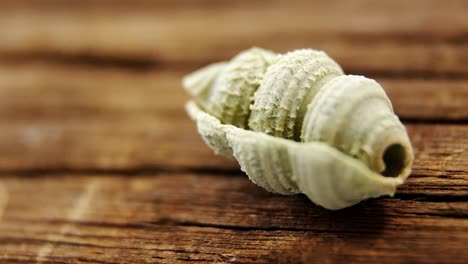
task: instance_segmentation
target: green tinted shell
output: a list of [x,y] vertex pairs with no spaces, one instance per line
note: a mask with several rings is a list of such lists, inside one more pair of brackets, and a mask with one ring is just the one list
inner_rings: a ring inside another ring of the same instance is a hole
[[195,98],[186,105],[191,118],[196,121],[199,132],[207,144],[217,153],[237,160],[243,170],[253,182],[269,191],[282,194],[304,193],[315,203],[329,209],[338,209],[350,206],[368,198],[394,194],[397,188],[410,174],[413,157],[412,149],[406,130],[394,113],[391,103],[382,87],[375,81],[362,76],[344,75],[339,65],[323,52],[307,49],[280,54],[254,47],[239,54],[229,62],[215,63],[186,76],[183,81],[184,89]]

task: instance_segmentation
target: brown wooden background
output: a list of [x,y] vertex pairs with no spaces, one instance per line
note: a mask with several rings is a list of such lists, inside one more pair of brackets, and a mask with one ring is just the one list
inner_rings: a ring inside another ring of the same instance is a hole
[[[0,263],[337,263],[468,263],[468,1],[405,0],[385,1],[256,1],[177,0],[67,1],[0,1],[0,180],[9,196],[0,225]],[[315,206],[304,196],[281,196],[268,193],[250,182],[235,163],[213,155],[201,140],[182,107],[187,98],[180,84],[181,77],[198,67],[214,61],[227,59],[242,50],[255,45],[280,52],[303,47],[322,49],[339,62],[347,73],[363,74],[382,83],[410,134],[416,153],[413,174],[393,198],[374,199],[335,213]]]

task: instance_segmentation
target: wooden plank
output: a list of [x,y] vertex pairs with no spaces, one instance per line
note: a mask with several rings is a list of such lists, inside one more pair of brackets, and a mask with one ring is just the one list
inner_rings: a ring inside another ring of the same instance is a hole
[[392,102],[394,109],[399,116],[404,119],[433,120],[467,120],[468,114],[468,84],[461,80],[457,81],[451,80],[414,80],[396,79],[376,78],[384,88]]
[[[9,236],[0,243],[6,244],[4,254],[0,258],[3,263],[29,263],[37,261],[42,263],[148,263],[308,263],[316,261],[322,263],[350,262],[357,263],[392,263],[399,262],[422,263],[466,263],[465,249],[460,247],[464,242],[459,233],[454,232],[448,239],[442,239],[444,229],[435,228],[428,233],[416,234],[412,232],[390,235],[385,234],[369,235],[354,233],[292,232],[294,231],[236,230],[214,228],[153,226],[149,225],[125,226],[102,226],[93,223],[81,225],[77,223],[70,225],[74,231],[68,231],[63,239],[55,230],[62,227],[62,224],[46,223],[46,224],[26,222],[26,227],[22,228],[11,222]],[[24,239],[17,233],[21,231],[31,233],[31,239]],[[47,252],[37,257],[37,252]],[[53,239],[47,238],[48,233]]]
[[[0,121],[0,170],[65,169],[130,169],[152,167],[169,169],[182,168],[238,169],[235,163],[213,155],[200,138],[193,123],[186,114],[182,106],[188,98],[180,86],[181,72],[167,71],[144,71],[130,72],[123,70],[43,64],[35,64],[0,66]],[[403,119],[418,120],[430,117],[432,113],[437,117],[450,119],[467,118],[466,100],[468,91],[465,81],[425,81],[384,79],[383,83],[395,105],[397,111]],[[416,152],[415,173],[427,173],[426,168],[440,174],[453,173],[466,165],[468,127],[461,125],[449,125],[407,124]]]
[[[0,263],[333,263],[337,262],[380,263],[467,263],[468,225],[468,70],[468,3],[462,0],[432,1],[427,0],[379,2],[370,0],[342,1],[258,1],[172,0],[64,1],[60,0],[0,1]],[[324,49],[342,65],[347,73],[362,74],[375,78],[383,84],[397,112],[406,124],[415,149],[415,162],[412,175],[393,198],[373,199],[341,211],[331,212],[314,205],[304,196],[283,196],[271,194],[251,183],[234,162],[215,156],[199,137],[194,124],[186,116],[182,106],[188,98],[180,87],[180,79],[186,73],[209,62],[226,59],[252,45],[283,51],[305,47]]]
[[144,1],[139,5],[127,0],[113,8],[91,2],[76,4],[76,8],[64,8],[64,4],[53,2],[45,6],[58,8],[35,8],[42,4],[33,4],[28,8],[15,7],[5,8],[0,13],[0,53],[3,57],[28,56],[58,57],[69,59],[79,57],[178,64],[207,62],[226,58],[254,45],[272,49],[281,52],[297,48],[310,47],[325,50],[349,72],[364,72],[397,75],[447,76],[465,79],[468,72],[468,48],[465,36],[468,25],[466,14],[468,7],[465,1],[393,1],[389,3],[378,3],[366,0],[343,3],[334,1],[301,1],[294,3],[277,2],[267,5],[258,1],[244,1],[240,4],[216,4],[211,8],[212,0],[199,7],[192,3],[185,8],[166,7],[167,1],[151,4]]
[[[217,175],[164,174],[129,177],[116,175],[56,175],[33,177],[19,177],[11,176],[3,178],[11,197],[3,220],[0,224],[0,260],[4,263],[26,263],[36,261],[47,263],[67,263],[80,261],[92,263],[134,262],[145,263],[153,261],[170,263],[199,261],[203,263],[220,262],[224,263],[317,262],[331,262],[342,261],[392,263],[400,262],[437,263],[443,262],[464,263],[468,258],[464,246],[468,241],[467,205],[468,185],[466,179],[440,179],[448,183],[453,181],[452,194],[439,196],[429,186],[414,184],[416,178],[410,178],[395,198],[374,199],[338,212],[327,211],[314,205],[303,196],[285,196],[270,194],[250,182],[247,178]],[[415,192],[424,195],[424,199],[412,196]]]
[[3,155],[0,159],[0,167],[4,170],[65,169],[101,169],[108,170],[131,169],[175,169],[179,167],[184,168],[238,168],[235,164],[221,157],[216,156],[205,145],[198,135],[194,124],[186,117],[174,123],[168,119],[164,121],[149,118],[132,120],[127,118],[120,120],[98,120],[82,122],[53,121],[49,122],[28,122],[21,124],[13,124],[3,123],[0,127],[2,131],[0,138],[0,148]]
[[[449,0],[442,3],[435,0],[430,1],[420,0],[410,1],[399,0],[383,3],[377,3],[371,0],[332,1],[291,1],[287,2],[250,0],[230,1],[200,0],[193,1],[187,0],[159,0],[155,1],[141,0],[134,1],[128,0],[108,1],[78,1],[71,3],[65,0],[50,0],[28,1],[21,0],[17,1],[0,1],[0,6],[5,14],[17,15],[15,20],[19,21],[23,14],[28,15],[32,19],[56,14],[56,16],[67,15],[95,18],[101,15],[100,21],[114,18],[118,15],[133,18],[137,15],[143,15],[143,19],[147,19],[150,15],[157,16],[153,19],[169,19],[181,26],[191,22],[202,23],[212,29],[217,29],[221,26],[229,26],[237,29],[247,25],[242,31],[256,32],[259,28],[267,28],[271,29],[278,25],[280,29],[292,29],[291,25],[295,25],[296,32],[311,30],[318,32],[340,31],[349,32],[380,32],[382,36],[389,32],[403,32],[436,33],[446,36],[458,35],[466,31],[467,19],[464,13],[468,7],[464,0]],[[238,19],[233,24],[231,18],[254,18],[258,18],[254,23]],[[210,24],[211,20],[224,16],[225,20],[217,20],[218,24]],[[194,27],[201,24],[197,24],[190,28],[196,28],[196,34],[204,29]],[[348,15],[353,15],[352,23],[343,23],[350,20]],[[63,21],[76,21],[74,17]],[[134,25],[132,20],[122,21]],[[282,21],[277,20],[285,17],[290,19]],[[15,16],[10,16],[6,21],[10,21]],[[90,23],[87,21],[77,21],[81,23]],[[399,19],[394,20],[396,14]],[[25,23],[31,21],[27,19]],[[274,22],[269,24],[264,22]]]
[[[196,131],[195,125],[187,118],[182,118],[178,121],[159,121],[155,119],[148,119],[109,121],[101,120],[75,123],[67,121],[48,122],[6,123],[0,124],[0,147],[1,151],[0,164],[1,171],[42,169],[123,170],[155,169],[159,170],[190,169],[201,169],[238,170],[237,163],[216,155],[206,146]],[[416,155],[416,159],[413,168],[414,174],[425,174],[448,175],[467,172],[468,148],[468,127],[461,125],[421,125],[407,124]]]
[[[12,64],[0,63],[0,95],[3,99],[0,105],[0,118],[6,120],[14,116],[16,120],[45,119],[68,119],[72,116],[79,119],[94,118],[120,118],[124,116],[146,116],[175,119],[186,115],[182,113],[183,104],[190,98],[183,90],[181,83],[183,76],[196,69],[173,70],[169,69],[164,70],[150,69],[139,71],[129,71],[128,69],[87,67],[57,63],[32,62]],[[397,114],[403,119],[418,120],[427,119],[468,120],[468,80],[436,80],[393,78],[380,77],[370,75],[382,84],[393,103]]]
[[[436,218],[440,221],[438,225],[443,226],[457,218],[461,219],[468,216],[468,181],[463,176],[439,177],[426,176],[410,177],[393,198],[372,199],[352,208],[339,211],[330,211],[314,205],[303,195],[291,196],[276,195],[268,192],[252,183],[246,175],[198,174],[177,173],[141,174],[129,177],[125,174],[83,174],[52,173],[33,177],[4,176],[3,181],[11,197],[5,215],[4,219],[48,221],[66,220],[64,213],[91,187],[93,191],[92,208],[81,215],[80,222],[100,221],[118,224],[125,224],[130,220],[136,223],[162,223],[173,224],[196,223],[202,225],[235,226],[247,228],[266,228],[299,229],[343,232],[364,231],[367,227],[358,223],[351,225],[344,223],[326,223],[331,218],[359,212],[362,216],[356,216],[356,221],[382,217],[383,212],[387,217],[418,220]],[[59,201],[47,202],[54,197],[68,197]],[[387,227],[391,230],[395,228],[390,222]],[[444,189],[450,189],[451,193],[440,192]],[[45,203],[44,207],[38,207],[37,203]],[[34,193],[34,200],[30,195]]]

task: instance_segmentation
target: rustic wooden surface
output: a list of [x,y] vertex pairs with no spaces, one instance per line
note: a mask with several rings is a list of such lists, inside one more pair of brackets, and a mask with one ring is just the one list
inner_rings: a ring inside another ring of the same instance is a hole
[[[346,1],[198,1],[166,0],[76,1],[45,0],[39,1],[0,1],[0,263],[357,263],[468,263],[468,3],[464,1],[374,1],[368,0]],[[254,45],[269,48],[279,52],[304,47],[322,48],[341,64],[347,73],[364,74],[382,83],[410,134],[416,158],[412,175],[393,198],[372,199],[350,208],[334,212],[315,206],[304,196],[280,196],[269,193],[251,183],[234,162],[215,156],[204,144],[182,107],[187,98],[179,83],[183,75],[206,63],[226,59],[243,49]]]

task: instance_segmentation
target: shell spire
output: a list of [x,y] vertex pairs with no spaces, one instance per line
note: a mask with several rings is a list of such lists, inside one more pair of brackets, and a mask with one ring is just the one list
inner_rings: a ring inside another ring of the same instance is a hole
[[313,202],[329,209],[338,209],[350,206],[362,200],[383,195],[393,195],[397,188],[410,174],[413,158],[413,151],[405,128],[394,113],[391,103],[384,90],[376,81],[361,76],[345,75],[339,65],[323,52],[309,49],[298,50],[284,54],[277,54],[257,47],[241,53],[228,62],[212,64],[185,77],[183,81],[184,88],[194,97],[194,101],[187,104],[188,113],[197,123],[198,129],[204,140],[216,153],[236,159],[252,181],[270,192],[285,194],[305,193]]

